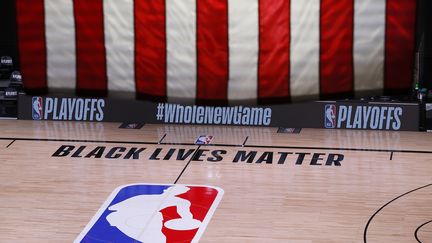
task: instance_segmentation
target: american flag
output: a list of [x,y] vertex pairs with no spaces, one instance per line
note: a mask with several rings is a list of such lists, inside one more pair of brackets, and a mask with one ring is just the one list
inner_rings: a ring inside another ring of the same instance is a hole
[[413,80],[416,13],[416,0],[16,0],[19,45],[21,69],[27,89],[67,88],[86,91],[123,91],[134,92],[142,96],[232,101],[239,100],[286,99],[310,95],[314,96],[377,90],[410,89]]

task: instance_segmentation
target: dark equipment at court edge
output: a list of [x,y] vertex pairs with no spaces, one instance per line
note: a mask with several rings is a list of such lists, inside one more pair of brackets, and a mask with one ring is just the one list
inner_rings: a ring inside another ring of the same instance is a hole
[[11,117],[17,117],[17,100],[19,94],[24,94],[23,79],[21,72],[15,69],[13,59],[9,56],[2,56],[0,59],[0,118]]
[[10,79],[9,78],[13,70],[13,61],[11,57],[9,56],[2,56],[0,59],[0,80],[6,79]]
[[5,90],[5,97],[10,98],[15,98],[19,95],[17,94],[23,91],[22,74],[18,71],[13,71],[10,77],[8,86]]

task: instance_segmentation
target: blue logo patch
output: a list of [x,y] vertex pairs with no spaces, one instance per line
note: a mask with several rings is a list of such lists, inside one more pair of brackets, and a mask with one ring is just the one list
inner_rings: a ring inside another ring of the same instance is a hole
[[43,116],[43,101],[42,97],[33,97],[32,100],[32,119],[35,120],[42,120]]
[[336,106],[332,104],[327,104],[325,107],[324,122],[325,128],[336,128]]

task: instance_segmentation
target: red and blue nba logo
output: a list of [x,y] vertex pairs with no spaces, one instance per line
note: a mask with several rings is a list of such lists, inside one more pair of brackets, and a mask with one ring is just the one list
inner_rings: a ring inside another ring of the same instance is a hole
[[32,100],[32,116],[33,120],[42,120],[43,116],[43,101],[42,97],[33,97]]
[[336,106],[332,104],[327,104],[325,107],[325,112],[324,116],[325,123],[324,121],[325,128],[336,128]]
[[106,201],[83,231],[74,242],[79,243],[114,242],[118,243],[147,242],[157,243],[162,242],[198,242],[217,207],[224,193],[222,189],[210,186],[188,185],[165,185],[143,184],[134,184],[117,188]]
[[210,144],[211,140],[212,142],[213,136],[211,135],[201,135],[196,139],[195,144],[198,145],[206,145]]

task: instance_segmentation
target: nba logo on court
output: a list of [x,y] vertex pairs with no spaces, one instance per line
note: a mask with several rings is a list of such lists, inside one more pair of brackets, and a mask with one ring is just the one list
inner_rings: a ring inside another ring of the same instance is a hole
[[332,104],[327,104],[325,107],[325,128],[335,128],[336,126],[336,106]]
[[193,185],[167,185],[145,184],[135,184],[121,187],[116,189],[110,196],[78,237],[74,242],[114,242],[118,243],[147,242],[157,243],[162,242],[198,242],[217,207],[224,193],[222,189],[216,187]]
[[32,116],[33,120],[42,120],[43,115],[43,111],[42,107],[43,105],[43,101],[42,97],[33,97],[32,100]]
[[210,144],[211,140],[212,142],[213,136],[211,135],[200,135],[195,142],[195,144],[200,145],[206,145]]

